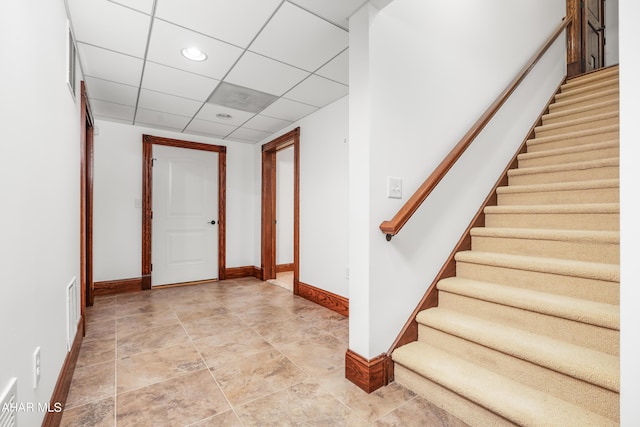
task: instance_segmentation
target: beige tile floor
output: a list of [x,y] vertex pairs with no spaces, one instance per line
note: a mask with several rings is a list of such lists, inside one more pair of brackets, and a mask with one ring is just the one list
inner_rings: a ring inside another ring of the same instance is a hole
[[296,296],[281,287],[254,279],[239,279],[185,287],[177,287],[97,298],[94,306],[87,310],[87,333],[82,345],[62,421],[62,426],[279,426],[464,426],[462,422],[406,389],[394,383],[371,394],[366,394],[344,378],[344,355],[348,345],[348,319],[336,313]]

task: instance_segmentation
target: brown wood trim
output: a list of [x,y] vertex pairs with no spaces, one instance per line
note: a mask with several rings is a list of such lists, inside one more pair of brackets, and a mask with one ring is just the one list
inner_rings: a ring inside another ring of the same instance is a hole
[[292,263],[288,263],[290,264],[277,264],[276,267],[276,273],[278,273],[292,271],[294,270],[294,264]]
[[143,134],[142,139],[143,148],[142,171],[142,259],[141,274],[143,290],[151,289],[151,280],[152,216],[152,150],[153,144],[205,151],[218,153],[218,169],[219,173],[218,180],[219,185],[218,191],[218,279],[223,280],[226,276],[226,155],[227,146],[215,145],[160,137],[151,135]]
[[383,221],[378,228],[387,235],[387,240],[396,235],[462,155],[501,107],[533,68],[543,55],[567,26],[571,22],[571,18],[565,18],[543,45],[510,83],[507,87],[472,126],[446,157],[442,161],[433,172],[399,210],[391,220]]
[[349,315],[349,299],[344,297],[316,287],[307,284],[302,282],[298,282],[298,295],[315,303],[348,317]]
[[[42,423],[42,427],[55,427],[59,426],[61,421],[72,379],[75,369],[78,357],[84,334],[84,319],[82,315],[78,325],[78,329],[73,343],[71,349],[66,356],[61,369],[53,392],[51,397],[49,406],[50,410],[46,412],[45,416]],[[62,407],[62,411],[58,412],[54,410],[59,407]]]
[[236,279],[248,277],[253,277],[261,280],[262,275],[262,271],[259,267],[251,266],[244,266],[238,267],[226,268],[225,272],[226,280]]
[[116,280],[95,282],[94,285],[94,292],[96,296],[117,294],[142,290],[142,277],[134,278]]
[[527,135],[494,186],[473,218],[446,261],[414,310],[398,336],[390,348],[387,354],[391,354],[395,349],[418,339],[418,325],[415,319],[419,312],[438,305],[438,296],[437,283],[441,280],[446,278],[455,276],[456,270],[455,254],[458,252],[471,249],[471,229],[475,227],[483,227],[485,224],[485,218],[484,211],[485,207],[497,205],[497,188],[508,184],[508,171],[518,167],[518,155],[526,152],[526,145],[527,141],[535,136],[535,127],[542,125],[542,115],[549,113],[549,106],[553,101],[557,93],[559,93],[564,80],[557,88],[534,123],[531,127]]
[[203,280],[184,282],[175,283],[160,285],[155,286],[153,289],[156,290],[166,288],[182,287],[189,286],[200,285],[205,284],[209,284],[218,282],[218,279],[211,279],[207,280]]
[[298,127],[262,146],[262,185],[261,208],[261,280],[275,279],[276,271],[275,253],[276,249],[275,243],[276,181],[276,152],[293,145],[294,149],[294,261],[294,272],[293,293],[298,295],[299,268],[299,217],[300,183],[300,128]]
[[571,77],[581,73],[583,71],[582,58],[583,45],[582,40],[582,15],[580,12],[580,4],[582,0],[566,0],[566,17],[572,21],[567,28],[566,38],[567,40],[567,75]]
[[380,388],[389,384],[393,379],[393,363],[390,356],[386,354],[380,355],[370,361],[349,349],[345,353],[345,378],[352,382],[366,392],[370,393]]

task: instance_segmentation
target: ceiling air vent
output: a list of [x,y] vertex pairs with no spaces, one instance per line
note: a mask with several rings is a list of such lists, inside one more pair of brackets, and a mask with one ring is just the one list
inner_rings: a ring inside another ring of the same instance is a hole
[[210,103],[223,106],[234,109],[252,113],[258,113],[275,101],[277,97],[273,95],[233,84],[223,82],[218,85],[208,101]]

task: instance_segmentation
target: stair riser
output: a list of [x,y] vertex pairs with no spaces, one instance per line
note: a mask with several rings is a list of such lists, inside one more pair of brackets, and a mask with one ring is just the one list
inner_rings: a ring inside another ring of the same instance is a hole
[[565,93],[588,86],[593,86],[594,84],[615,82],[615,84],[619,84],[619,74],[616,70],[616,72],[612,72],[603,74],[596,77],[592,76],[586,76],[579,78],[570,80],[566,83],[561,86],[560,93]]
[[394,381],[403,386],[411,390],[428,400],[433,404],[447,411],[469,425],[500,427],[514,427],[516,425],[494,413],[435,383],[408,369],[397,363],[394,368]]
[[514,238],[479,236],[472,236],[472,250],[476,250],[484,252],[489,252],[552,258],[604,263],[619,264],[619,244],[572,241],[541,240],[533,238]]
[[523,330],[606,353],[619,356],[619,335],[618,331],[561,318],[472,298],[447,292],[440,291],[438,295],[439,299],[438,306],[462,313]]
[[456,266],[456,277],[465,278],[510,286],[537,291],[611,304],[619,304],[619,296],[620,288],[619,283],[579,277],[561,275],[545,272],[522,270],[496,266],[457,261]]
[[619,231],[619,214],[607,213],[580,214],[566,213],[561,215],[544,213],[530,214],[489,213],[485,215],[485,226],[492,227],[551,229],[582,230]]
[[585,161],[598,160],[610,158],[614,158],[619,156],[619,146],[612,146],[614,147],[584,151],[574,152],[541,157],[531,157],[517,160],[520,168],[556,165]]
[[615,91],[606,91],[612,93],[603,93],[593,97],[584,97],[584,99],[580,97],[575,97],[572,99],[565,99],[557,104],[551,104],[549,107],[549,113],[560,112],[576,108],[590,106],[595,102],[614,101],[619,102],[619,92]]
[[619,419],[619,394],[589,383],[522,360],[502,353],[426,326],[419,325],[419,340],[444,350],[459,358],[469,361],[499,374],[546,393],[577,405],[601,415],[615,420]]
[[603,179],[615,179],[619,178],[619,166],[604,166],[585,169],[570,170],[564,171],[551,172],[515,175],[509,175],[508,180],[508,185],[522,185],[545,184],[567,182],[573,182]]
[[572,89],[565,92],[562,92],[555,97],[555,101],[559,102],[576,99],[594,93],[614,89],[618,89],[619,85],[618,80],[610,80],[601,82],[585,85],[581,87]]
[[508,193],[498,194],[498,205],[502,206],[511,205],[530,205],[553,204],[605,203],[619,203],[619,188],[599,188],[594,189],[555,191],[536,192]]
[[597,133],[576,137],[571,137],[555,139],[541,143],[536,143],[535,139],[529,140],[533,143],[527,143],[527,152],[531,153],[562,148],[567,148],[587,144],[605,142],[613,140],[619,140],[619,130],[607,132]]
[[591,117],[600,114],[613,112],[617,112],[619,108],[618,107],[617,103],[610,105],[606,105],[599,107],[593,108],[583,111],[581,111],[559,115],[546,115],[542,117],[543,125],[546,125],[564,122],[570,120],[578,119],[582,118]]
[[565,133],[598,128],[611,125],[615,125],[619,123],[619,119],[616,115],[615,117],[596,119],[582,123],[572,124],[567,123],[566,125],[562,126],[559,124],[554,124],[551,128],[539,127],[535,129],[535,134],[536,138],[540,138],[555,135],[565,134]]

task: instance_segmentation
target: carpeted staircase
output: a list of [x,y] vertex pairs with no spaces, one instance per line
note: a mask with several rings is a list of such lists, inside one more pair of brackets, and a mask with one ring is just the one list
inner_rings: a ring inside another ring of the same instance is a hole
[[619,424],[619,191],[618,68],[614,67],[569,80],[563,86],[527,145],[527,152],[518,156],[518,168],[508,172],[508,186],[498,188],[498,206],[485,207],[485,227],[472,229],[472,249],[456,253],[456,276],[438,282],[439,306],[418,313],[419,339],[392,352],[396,380],[472,426],[522,425],[527,426],[606,426]]

